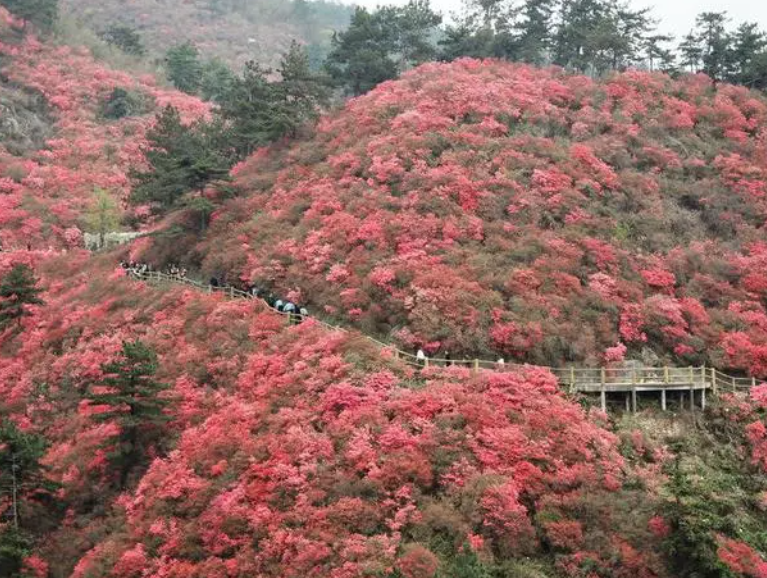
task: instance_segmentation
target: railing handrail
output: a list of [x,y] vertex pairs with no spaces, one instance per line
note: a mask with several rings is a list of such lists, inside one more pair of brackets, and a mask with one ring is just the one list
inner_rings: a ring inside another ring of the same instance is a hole
[[[633,384],[640,386],[647,383],[645,377],[661,378],[651,384],[677,385],[695,383],[702,383],[725,391],[749,388],[756,384],[756,378],[731,376],[718,369],[704,366],[674,367],[670,366],[654,367],[650,366],[628,367],[558,367],[542,366],[477,359],[454,359],[427,358],[426,364],[448,364],[452,366],[464,366],[474,369],[510,370],[527,367],[539,367],[551,371],[565,385],[600,385],[609,386]],[[346,328],[329,323],[314,316],[305,316],[298,313],[281,311],[270,305],[267,301],[232,286],[213,286],[184,276],[167,274],[159,271],[140,271],[128,268],[129,275],[139,279],[166,281],[190,286],[203,290],[259,301],[273,312],[292,319],[302,320],[306,317],[332,331],[349,332]],[[413,366],[420,366],[424,363],[414,354],[398,349],[395,345],[381,341],[365,334],[361,334],[368,340],[385,349],[391,350],[396,357]],[[629,376],[629,380],[616,382],[612,378],[618,375]],[[585,380],[587,376],[596,376],[596,378]],[[679,382],[677,375],[686,378]]]

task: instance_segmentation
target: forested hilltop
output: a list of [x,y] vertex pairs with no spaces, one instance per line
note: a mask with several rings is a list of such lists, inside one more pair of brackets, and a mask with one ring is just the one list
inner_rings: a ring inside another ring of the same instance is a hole
[[[725,81],[724,73],[663,72],[606,44],[584,62],[542,67],[513,51],[531,25],[502,6],[476,7],[463,39],[480,51],[444,56],[453,36],[424,2],[355,13],[350,28],[336,36],[325,64],[318,65],[300,42],[290,42],[269,70],[255,61],[234,72],[188,42],[170,49],[162,66],[177,91],[152,73],[142,35],[116,21],[89,50],[76,43],[52,0],[0,0],[0,57],[0,578],[766,578],[767,569],[767,99],[761,91]],[[713,366],[756,384],[748,392],[719,392],[692,413],[677,390],[662,414],[648,394],[633,415],[612,395],[607,414],[590,399],[565,390],[545,365],[605,367],[611,376],[634,363]],[[225,284],[308,307],[307,318],[289,322],[258,299],[230,299],[211,284]],[[145,282],[126,272],[130,262],[199,280],[200,285]],[[583,0],[562,5],[606,7],[599,30],[633,17],[618,4]],[[100,239],[114,231],[142,237],[128,244],[86,251],[84,233]],[[536,52],[548,64],[559,46],[592,46],[598,36],[571,35]],[[432,363],[415,366],[367,336],[428,355]],[[445,363],[447,355],[500,359],[490,371]],[[720,49],[700,52],[701,67],[740,44],[722,28]],[[546,42],[564,38],[558,8]],[[746,60],[759,63],[760,39]]]

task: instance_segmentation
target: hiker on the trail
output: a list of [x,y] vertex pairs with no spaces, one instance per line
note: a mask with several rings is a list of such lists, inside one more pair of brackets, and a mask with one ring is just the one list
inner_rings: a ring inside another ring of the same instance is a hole
[[274,303],[274,308],[278,311],[283,311],[283,307],[284,303],[282,300],[283,299],[277,299]]
[[210,286],[215,288],[219,287],[219,281],[217,277],[213,276],[210,279],[209,284]]
[[500,357],[496,363],[499,369],[503,369],[505,365],[505,361],[504,358]]
[[416,359],[418,364],[424,366],[426,366],[427,360],[427,358],[423,350],[419,348],[416,355]]
[[304,307],[300,307],[299,312],[300,316],[300,320],[302,321],[307,318],[309,314],[308,310]]
[[296,308],[295,304],[291,302],[287,302],[283,307],[283,311],[288,314],[289,318],[289,322],[292,324],[296,321],[295,316]]
[[452,365],[452,360],[449,352],[447,351],[446,350],[444,357],[445,362],[445,366],[448,367]]

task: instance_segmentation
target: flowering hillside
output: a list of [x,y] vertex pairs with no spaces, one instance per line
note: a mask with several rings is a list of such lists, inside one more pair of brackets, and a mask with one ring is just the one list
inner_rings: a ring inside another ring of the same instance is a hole
[[[45,115],[52,117],[53,126],[41,150],[6,150],[0,142],[0,241],[5,248],[30,244],[32,248],[77,246],[81,244],[84,212],[93,201],[94,188],[100,187],[118,198],[125,198],[129,188],[127,170],[143,160],[141,150],[145,132],[154,117],[151,110],[172,103],[190,120],[206,114],[209,107],[197,99],[177,92],[158,88],[151,77],[136,79],[125,73],[106,68],[91,57],[87,50],[42,43],[30,34],[22,39],[12,28],[13,20],[4,9],[0,9],[0,54],[3,74],[13,83],[41,96],[46,105]],[[142,114],[115,119],[103,118],[100,112],[115,88],[121,88],[141,96],[147,103],[147,109]],[[12,115],[8,122],[15,123]]]
[[[42,277],[46,305],[36,307],[20,329],[0,333],[0,394],[3,410],[25,430],[41,433],[51,444],[43,460],[62,510],[42,514],[42,496],[29,497],[21,518],[38,530],[41,541],[29,563],[63,577],[75,565],[73,576],[273,576],[277,577],[386,575],[424,578],[468,564],[488,564],[526,557],[554,564],[561,575],[574,576],[584,568],[599,568],[612,575],[657,575],[663,571],[649,523],[657,503],[627,483],[634,475],[655,484],[662,455],[648,456],[656,464],[636,470],[619,455],[619,440],[599,417],[589,418],[578,405],[566,400],[550,374],[540,369],[501,374],[434,369],[419,374],[352,333],[331,332],[310,321],[286,328],[282,318],[245,299],[235,302],[181,288],[159,290],[125,279],[123,272],[73,252],[63,258],[28,256]],[[169,401],[170,453],[155,460],[130,491],[120,495],[113,491],[114,472],[108,468],[109,441],[117,426],[96,420],[103,409],[89,402],[86,391],[103,376],[103,364],[116,355],[123,340],[141,338],[159,353],[159,378],[172,386],[162,394]],[[0,259],[0,274],[6,274],[10,259]]]
[[250,196],[215,214],[212,238],[201,246],[206,271],[295,291],[329,316],[390,338],[405,347],[542,363],[617,361],[626,357],[659,357],[680,364],[709,364],[762,376],[767,375],[767,239],[764,234],[767,211],[767,101],[757,93],[694,76],[673,80],[661,74],[630,72],[602,81],[506,63],[465,59],[449,64],[426,64],[358,98],[321,122],[314,138],[285,152],[262,151],[235,169],[238,183]]

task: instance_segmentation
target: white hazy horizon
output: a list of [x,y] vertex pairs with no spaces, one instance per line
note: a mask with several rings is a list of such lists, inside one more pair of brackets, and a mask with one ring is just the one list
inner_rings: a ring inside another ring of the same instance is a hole
[[[700,13],[706,11],[727,11],[730,18],[730,29],[743,22],[756,22],[763,30],[767,30],[767,3],[763,0],[729,0],[724,2],[720,0],[628,0],[634,8],[651,8],[651,13],[658,22],[658,30],[664,33],[673,34],[678,40],[693,28],[696,16]],[[432,7],[446,18],[452,13],[461,11],[462,5],[462,0],[431,0]],[[371,9],[382,4],[405,4],[407,0],[338,0],[343,3],[361,5]]]

